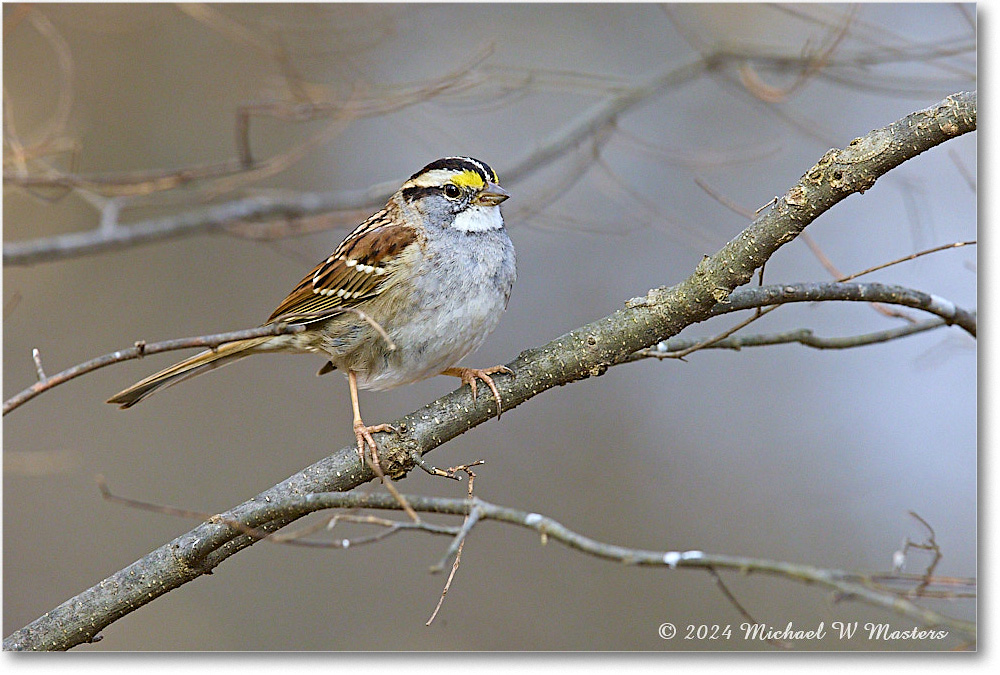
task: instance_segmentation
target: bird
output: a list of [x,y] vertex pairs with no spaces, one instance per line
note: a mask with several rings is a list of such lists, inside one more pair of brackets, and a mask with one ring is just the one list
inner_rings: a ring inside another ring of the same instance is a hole
[[153,374],[111,397],[107,402],[129,408],[155,392],[250,355],[273,352],[320,354],[328,360],[316,375],[338,370],[346,372],[353,410],[353,428],[362,464],[369,449],[373,469],[380,464],[372,432],[396,431],[387,424],[365,425],[360,414],[358,390],[384,390],[441,375],[459,377],[476,398],[477,379],[491,389],[500,417],[502,401],[492,375],[515,373],[504,365],[481,369],[457,366],[494,331],[507,305],[516,277],[516,252],[504,224],[500,206],[510,195],[488,163],[470,157],[454,156],[434,160],[415,173],[390,197],[384,207],[357,226],[327,258],[311,269],[262,324],[304,324],[302,332],[243,339],[221,344]]

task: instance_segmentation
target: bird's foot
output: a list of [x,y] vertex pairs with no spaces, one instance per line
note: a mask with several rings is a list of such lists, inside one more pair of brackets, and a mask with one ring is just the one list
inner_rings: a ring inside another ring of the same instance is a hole
[[[367,426],[359,419],[354,422],[354,431],[356,436],[358,447],[358,454],[362,465],[368,464],[376,474],[382,476],[384,474],[378,454],[377,445],[371,433],[383,432],[387,431],[396,432],[395,428],[387,424],[382,424],[371,426]],[[366,446],[371,452],[366,454]]]
[[502,410],[502,401],[497,388],[493,380],[490,376],[497,373],[503,373],[514,376],[514,372],[509,368],[502,365],[498,365],[490,368],[480,369],[461,367],[455,367],[446,369],[441,374],[460,378],[463,384],[469,384],[474,400],[476,400],[477,394],[477,379],[482,380],[490,389],[497,404],[497,416],[499,420]]

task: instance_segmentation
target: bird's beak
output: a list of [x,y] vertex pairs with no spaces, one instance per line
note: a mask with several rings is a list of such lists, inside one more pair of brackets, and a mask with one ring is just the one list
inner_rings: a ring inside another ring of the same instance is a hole
[[496,183],[488,182],[483,190],[478,194],[474,200],[475,205],[490,206],[494,206],[498,205],[509,197],[510,193]]

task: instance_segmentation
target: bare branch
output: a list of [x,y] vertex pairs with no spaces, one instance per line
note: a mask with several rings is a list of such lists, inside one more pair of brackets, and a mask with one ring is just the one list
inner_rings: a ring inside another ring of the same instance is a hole
[[[975,54],[974,38],[964,38],[955,43],[916,45],[905,48],[879,45],[875,51],[838,57],[833,54],[849,25],[853,31],[858,22],[853,18],[826,21],[832,39],[819,49],[784,53],[755,47],[706,49],[702,44],[693,45],[704,54],[679,67],[668,65],[633,86],[595,76],[530,71],[527,75],[508,73],[508,77],[553,88],[552,81],[564,88],[566,81],[586,84],[585,88],[615,92],[572,121],[516,163],[504,175],[513,183],[564,155],[566,151],[638,105],[705,72],[736,63],[745,75],[750,68],[764,68],[779,72],[798,69],[802,77],[824,77],[843,82],[850,72],[863,72],[866,79],[872,65],[909,61],[925,62],[961,54]],[[345,102],[315,101],[305,97],[307,86],[291,74],[284,49],[220,13],[201,8],[187,11],[222,33],[267,54],[279,64],[296,96],[295,102],[250,103],[239,110],[236,120],[240,160],[159,172],[124,179],[128,184],[138,181],[142,190],[182,185],[194,178],[233,175],[245,181],[242,169],[251,164],[247,128],[250,115],[266,115],[299,121],[337,113],[350,118],[386,114],[421,100],[483,86],[483,78],[470,76],[490,52],[481,49],[468,64],[436,80],[417,83],[394,92],[376,88],[372,97]],[[141,221],[112,233],[96,230],[8,244],[4,248],[5,264],[28,264],[87,254],[201,232],[216,232],[234,220],[220,220],[209,212],[198,212],[152,221]],[[314,203],[317,211],[304,206],[296,196],[256,212],[259,219],[292,212],[304,217],[341,210],[378,208],[393,189],[378,185],[359,201],[357,192],[330,197],[327,207]],[[52,184],[85,186],[91,189],[112,188],[119,179],[110,176],[89,178],[62,175],[29,177],[24,172],[5,174],[5,180],[23,185]],[[241,199],[232,206],[236,211],[248,206]],[[504,79],[490,70],[490,80]],[[958,74],[972,77],[968,68]],[[749,87],[759,93],[762,87]],[[288,163],[277,162],[278,169]]]
[[924,526],[928,532],[928,537],[925,543],[916,543],[907,539],[902,552],[904,558],[909,549],[912,548],[929,551],[933,553],[933,557],[931,562],[927,568],[924,580],[914,589],[913,594],[916,596],[921,596],[930,584],[937,566],[943,556],[939,545],[936,540],[936,534],[934,530],[927,521],[914,511],[910,511],[909,514]]
[[58,64],[59,78],[59,93],[52,116],[44,123],[40,139],[27,148],[22,142],[14,127],[13,115],[6,89],[4,93],[4,120],[5,142],[9,142],[12,152],[9,160],[5,153],[4,160],[5,168],[8,162],[15,166],[16,175],[24,175],[27,170],[26,161],[31,158],[53,152],[66,146],[67,142],[63,135],[68,124],[74,96],[73,85],[74,63],[68,43],[54,25],[37,6],[29,6],[13,15],[10,25],[5,20],[4,35],[25,17],[28,21],[43,38],[48,42],[54,53]]
[[[297,513],[300,517],[313,512],[334,508],[397,510],[412,508],[418,512],[466,516],[459,529],[427,523],[421,519],[411,522],[338,514],[332,519],[380,525],[387,530],[368,538],[333,542],[295,542],[288,537],[280,538],[281,543],[345,549],[358,543],[371,543],[403,529],[424,531],[432,534],[453,536],[452,542],[441,561],[430,568],[431,573],[441,571],[453,555],[456,559],[440,602],[427,624],[433,621],[458,566],[458,557],[469,533],[480,521],[493,520],[534,530],[542,536],[543,542],[550,538],[587,554],[626,564],[665,567],[672,569],[687,567],[705,569],[713,576],[724,594],[746,618],[752,619],[719,577],[716,568],[737,570],[743,574],[761,572],[800,583],[817,585],[836,591],[843,596],[886,608],[930,626],[946,626],[975,639],[975,625],[918,606],[885,587],[892,582],[908,581],[904,575],[865,575],[776,561],[710,554],[699,551],[653,551],[628,548],[597,541],[573,531],[551,518],[535,513],[489,503],[473,496],[474,475],[467,465],[451,469],[468,471],[470,478],[467,499],[401,495],[346,493],[319,493],[306,496],[289,496],[284,504],[259,503],[259,513],[247,513],[239,520],[232,520],[227,513],[211,517],[210,523],[226,525],[262,540],[278,541],[281,535],[269,535],[261,529],[275,508]],[[97,482],[105,499],[133,507],[185,517],[198,517],[204,514],[112,495],[100,476]],[[920,579],[924,587],[931,583],[945,583],[949,580],[931,577],[939,555]],[[937,550],[933,530],[923,519],[911,512],[930,531],[929,545],[908,543],[911,547]],[[974,582],[962,578],[952,582],[974,587]]]
[[[252,197],[186,213],[117,226],[5,244],[3,256],[4,265],[27,265],[108,251],[198,233],[215,233],[236,222],[280,217],[290,219],[331,212],[375,209],[386,201],[401,181],[389,181],[365,190],[330,193],[307,193],[291,196]],[[625,112],[671,86],[675,86],[694,78],[706,68],[706,61],[698,59],[685,65],[663,69],[640,84],[596,105],[570,122],[504,172],[505,182],[515,183],[557,159]],[[240,162],[218,166],[218,171],[233,172]]]
[[948,244],[927,249],[878,265],[871,267],[859,272],[849,275],[840,277],[837,281],[842,282],[848,281],[888,267],[908,261],[930,254],[941,251],[954,249],[977,244],[977,240],[970,240]]
[[[332,548],[339,549],[378,542],[403,530],[421,530],[433,534],[455,536],[460,528],[431,523],[411,516],[410,522],[348,514],[335,514],[324,522],[293,530],[288,530],[278,533],[270,533],[227,518],[223,515],[199,511],[120,496],[111,492],[103,475],[97,475],[96,480],[102,499],[136,509],[178,517],[196,519],[230,526],[256,540],[279,544],[312,548]],[[374,525],[385,528],[377,534],[365,537],[332,541],[315,541],[302,538],[321,529],[331,530],[339,522]],[[402,510],[409,508],[400,494],[396,502]]]
[[838,301],[871,302],[900,305],[922,310],[941,317],[946,323],[958,325],[975,338],[977,329],[977,321],[975,312],[961,308],[945,298],[901,286],[878,283],[834,282],[819,282],[815,283],[785,284],[740,289],[712,308],[711,316],[716,316],[735,311],[796,302]]
[[32,353],[32,357],[36,370],[36,374],[40,382],[44,381],[48,379],[44,371],[41,361],[40,351],[36,348],[33,348]]
[[[809,234],[804,232],[800,237],[820,263],[835,280],[842,281],[847,280],[845,276],[827,256],[820,246]],[[882,315],[890,317],[895,317],[912,322],[914,321],[907,313],[886,307],[878,303],[872,303],[871,307]]]
[[[707,570],[714,580],[717,586],[723,595],[750,624],[755,624],[762,623],[749,613],[749,612],[739,601],[725,583],[720,574],[714,568],[710,567]],[[774,646],[783,649],[789,649],[794,648],[792,644],[776,638],[769,637],[764,639]]]
[[[442,607],[445,597],[458,570],[465,541],[463,538],[458,547],[451,570],[443,588],[439,601],[425,625],[429,626],[434,620]],[[474,484],[476,475],[471,469],[472,466],[483,464],[483,459],[469,464],[451,468],[450,472],[454,475],[457,471],[461,470],[467,473],[469,477],[469,481],[467,491],[467,496],[470,501],[474,498]],[[468,525],[472,517],[470,513],[463,523],[462,527],[456,537],[461,533],[461,529],[465,529]]]
[[41,370],[40,362],[35,359],[39,377],[38,382],[5,401],[3,405],[3,416],[13,410],[48,390],[75,378],[108,365],[161,352],[200,347],[214,348],[224,343],[243,339],[300,332],[306,328],[300,324],[286,324],[281,322],[253,329],[194,337],[169,340],[150,344],[140,341],[130,348],[114,352],[86,361],[47,378]]
[[772,306],[765,309],[757,308],[757,311],[751,316],[720,333],[716,335],[696,342],[690,346],[680,350],[664,352],[658,354],[659,358],[673,358],[682,360],[687,356],[693,352],[712,347],[715,345],[724,341],[732,335],[770,312],[775,310],[778,306]]
[[63,259],[179,237],[198,232],[213,232],[219,230],[226,224],[274,216],[280,214],[289,219],[307,214],[344,208],[348,201],[327,193],[304,193],[293,199],[259,196],[242,199],[173,216],[150,219],[134,223],[18,242],[4,243],[4,265],[26,265]]
[[[832,262],[808,233],[804,232],[800,234],[801,240],[806,244],[823,267],[839,282],[845,282],[873,272],[927,255],[938,252],[977,244],[975,240],[951,243],[927,249],[871,267],[859,272],[849,275],[844,275]],[[748,219],[752,219],[749,212],[735,204],[713,189],[702,179],[696,178],[695,183],[722,205],[736,213]],[[904,313],[884,307],[882,303],[872,301],[872,307],[884,315],[903,319],[914,323],[913,319]],[[679,358],[684,356],[675,354],[672,358]]]
[[[38,175],[28,175],[25,170],[4,173],[4,182],[26,188],[43,187],[77,188],[107,195],[141,195],[173,189],[195,182],[213,178],[219,180],[213,189],[217,193],[227,191],[239,183],[254,181],[282,171],[339,134],[347,124],[358,118],[384,115],[436,97],[452,88],[463,88],[469,85],[464,76],[489,55],[490,50],[481,50],[470,64],[438,79],[414,84],[408,87],[383,87],[370,97],[357,95],[346,100],[318,101],[303,99],[299,90],[296,102],[274,101],[242,105],[236,113],[237,148],[240,159],[175,168],[90,175],[68,174],[47,166]],[[255,115],[265,115],[296,122],[326,118],[333,120],[327,126],[306,140],[283,152],[260,162],[251,160],[249,148],[249,118]],[[257,41],[255,45],[277,61],[288,76],[291,67],[282,48]],[[220,13],[208,8],[194,11],[200,19],[224,20]],[[290,77],[289,81],[297,90],[298,79]]]
[[[533,530],[547,540],[555,540],[571,548],[593,556],[630,565],[659,567],[668,569],[693,568],[712,570],[725,569],[748,573],[762,573],[800,583],[816,585],[834,591],[845,597],[887,609],[928,626],[945,627],[974,638],[976,634],[976,625],[919,606],[896,594],[873,590],[869,577],[839,570],[825,569],[785,562],[692,551],[671,551],[636,549],[598,541],[573,531],[558,521],[540,514],[494,504],[475,497],[464,499],[405,495],[406,502],[419,512],[465,516],[466,520],[454,538],[444,557],[431,571],[440,571],[457,551],[475,525],[488,519]],[[401,510],[400,502],[395,496],[381,493],[327,492],[301,496],[289,495],[281,502],[257,501],[253,507],[240,514],[238,521],[244,528],[255,528],[266,531],[274,519],[293,514],[300,517],[316,511],[333,508]],[[227,528],[235,513],[228,512],[199,527]],[[201,561],[178,557],[173,566],[178,568]],[[4,649],[19,648],[5,640]]]
[[[704,347],[708,349],[727,349],[738,351],[745,347],[754,347],[796,343],[818,349],[846,349],[881,343],[949,325],[942,319],[933,319],[923,322],[855,336],[835,337],[822,337],[814,335],[812,331],[804,328],[780,333],[742,336],[735,336],[720,340]],[[700,339],[671,338],[647,349],[637,351],[627,359],[625,363],[648,358],[664,358],[673,353],[687,350],[700,343]]]
[[[977,329],[977,313],[959,307],[944,298],[903,287],[876,283],[849,283],[828,282],[788,285],[761,286],[734,291],[726,301],[718,303],[711,312],[712,317],[732,312],[797,302],[840,301],[877,302],[918,308],[939,316],[943,321],[912,325],[913,330],[897,329],[851,338],[815,338],[809,331],[801,330],[775,336],[752,338],[727,338],[755,318],[744,322],[716,337],[679,346],[681,341],[673,341],[669,348],[662,348],[665,342],[661,340],[654,349],[642,349],[611,365],[630,362],[648,357],[665,358],[680,358],[696,350],[713,347],[737,350],[745,346],[759,346],[789,342],[796,342],[819,348],[840,349],[890,340],[944,325],[958,325],[975,338]],[[149,354],[195,347],[216,347],[225,342],[254,337],[299,332],[304,328],[300,325],[277,324],[249,330],[164,341],[147,345],[141,342],[132,347],[89,360],[49,377],[44,376],[36,348],[32,355],[39,377],[38,382],[3,403],[3,416],[49,389],[92,371],[118,362],[142,357]],[[628,301],[630,306],[640,306],[647,301],[644,297]],[[424,465],[423,469],[435,475],[446,475]]]

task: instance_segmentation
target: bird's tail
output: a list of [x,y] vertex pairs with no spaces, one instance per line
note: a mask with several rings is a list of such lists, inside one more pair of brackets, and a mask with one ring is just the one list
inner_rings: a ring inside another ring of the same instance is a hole
[[203,352],[171,366],[140,381],[110,398],[107,402],[117,404],[123,409],[129,408],[155,392],[201,374],[217,368],[249,355],[273,338],[269,336],[236,341],[224,344],[215,349]]

